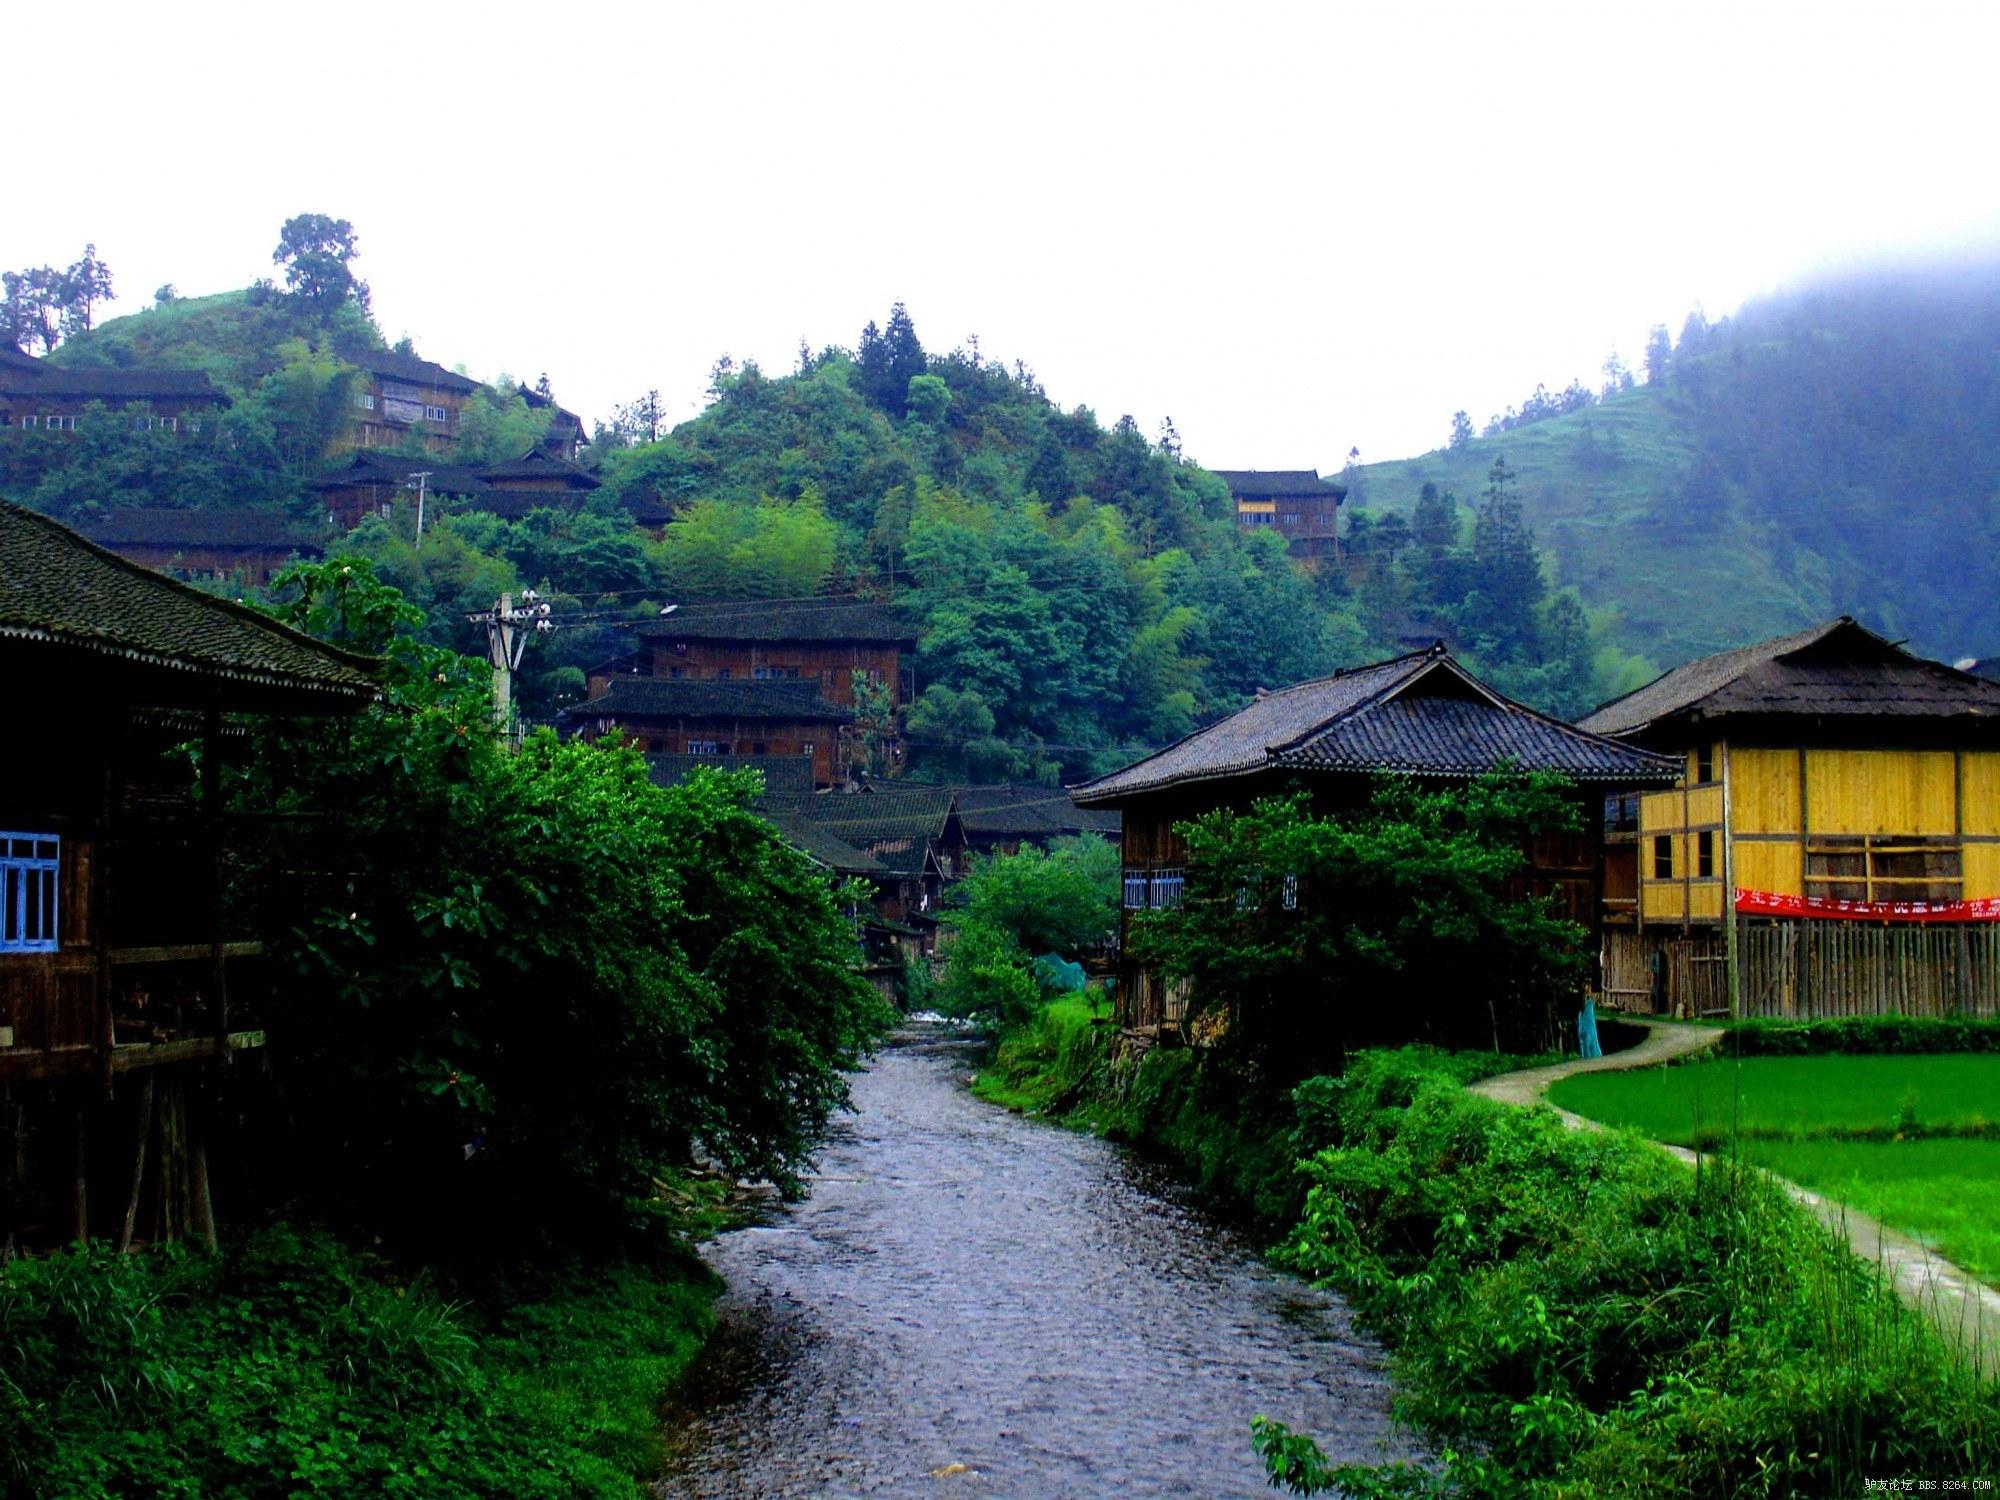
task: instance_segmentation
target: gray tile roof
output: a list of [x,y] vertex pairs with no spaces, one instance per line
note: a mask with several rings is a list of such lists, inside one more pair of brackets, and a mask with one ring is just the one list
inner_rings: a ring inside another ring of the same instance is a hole
[[969,835],[1039,839],[1083,832],[1119,833],[1121,821],[1116,812],[1078,808],[1064,789],[1036,784],[995,784],[953,786],[961,821]]
[[320,549],[313,534],[281,512],[266,510],[203,510],[159,508],[117,508],[85,533],[95,542],[114,549],[122,545],[134,545],[253,549],[287,548],[318,553]]
[[381,379],[469,393],[482,388],[481,383],[428,360],[384,350],[342,354],[346,362]]
[[761,807],[760,812],[775,826],[786,841],[816,863],[839,875],[870,876],[891,876],[897,873],[873,854],[857,847],[795,812]]
[[1734,716],[1797,715],[2000,720],[2000,685],[1911,654],[1845,616],[1826,624],[1688,662],[1634,692],[1607,703],[1581,721],[1581,727],[1606,736],[1636,735],[1668,720],[1691,721]]
[[794,642],[843,642],[915,645],[916,631],[901,621],[891,608],[878,603],[815,599],[798,601],[737,601],[683,604],[673,615],[640,626],[639,635],[656,640]]
[[957,810],[952,788],[878,782],[861,791],[823,793],[799,799],[765,798],[766,812],[792,818],[871,855],[887,870],[906,875],[921,874],[930,851],[948,835]]
[[375,698],[374,661],[320,643],[253,610],[209,595],[136,565],[31,510],[0,500],[0,639],[72,649],[161,670],[154,682],[167,685],[166,694],[145,706],[168,707],[199,703],[248,708],[268,706],[279,695],[293,711],[347,711]]
[[1115,806],[1129,797],[1183,784],[1283,770],[1356,773],[1393,772],[1422,776],[1471,777],[1507,762],[1528,770],[1552,770],[1580,780],[1620,783],[1671,782],[1679,763],[1580,730],[1506,699],[1480,683],[1437,647],[1267,694],[1239,712],[1131,766],[1071,790],[1080,806]]
[[491,487],[470,468],[439,462],[431,458],[391,455],[377,450],[357,449],[342,466],[308,481],[308,489],[338,488],[358,484],[404,485],[412,474],[422,472],[429,474],[424,486],[431,494],[464,495],[484,493]]
[[11,363],[0,364],[0,396],[29,401],[39,398],[80,401],[135,402],[150,401],[228,405],[228,398],[202,371],[185,369],[137,369],[57,366],[46,361],[31,361],[31,369]]
[[572,719],[599,718],[793,720],[848,722],[854,718],[853,710],[824,700],[816,682],[795,680],[758,681],[666,678],[621,674],[611,678],[604,693],[563,710]]
[[697,768],[758,771],[764,776],[765,796],[795,797],[812,795],[814,790],[813,758],[810,754],[788,755],[705,755],[652,753],[646,755],[650,775],[655,784],[665,787],[677,785]]
[[517,459],[484,467],[477,471],[480,478],[491,484],[503,485],[511,480],[560,478],[567,488],[586,491],[599,488],[601,481],[587,469],[551,454],[538,447]]
[[1322,478],[1316,470],[1217,470],[1210,470],[1226,483],[1233,497],[1254,499],[1305,497],[1336,500],[1345,497],[1346,486]]

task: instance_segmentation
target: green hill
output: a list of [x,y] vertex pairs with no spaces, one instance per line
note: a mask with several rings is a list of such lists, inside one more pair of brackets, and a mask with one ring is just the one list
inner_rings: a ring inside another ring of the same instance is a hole
[[1821,285],[1757,302],[1715,327],[1690,319],[1660,384],[1644,386],[1585,409],[1416,457],[1362,467],[1350,508],[1410,514],[1427,481],[1475,504],[1497,457],[1518,475],[1518,496],[1557,585],[1574,586],[1621,646],[1662,665],[1848,612],[1943,657],[1990,653],[2000,642],[2000,276],[1991,267],[1888,272]]

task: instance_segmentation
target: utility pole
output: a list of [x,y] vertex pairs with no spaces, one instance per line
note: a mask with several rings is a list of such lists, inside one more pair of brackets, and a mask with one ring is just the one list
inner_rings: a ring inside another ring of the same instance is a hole
[[491,610],[467,616],[468,620],[486,626],[489,656],[495,675],[494,691],[496,722],[503,736],[509,733],[511,698],[511,675],[519,666],[531,626],[537,633],[548,633],[555,628],[549,617],[550,605],[532,588],[523,595],[523,608],[516,610],[512,594],[503,594]]
[[415,546],[420,550],[423,531],[425,501],[428,477],[432,477],[433,471],[420,471],[408,475],[406,487],[415,487],[417,492]]

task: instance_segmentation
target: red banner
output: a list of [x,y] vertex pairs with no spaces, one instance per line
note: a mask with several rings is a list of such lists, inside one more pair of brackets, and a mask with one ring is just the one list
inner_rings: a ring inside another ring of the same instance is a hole
[[1735,910],[1740,913],[1767,916],[1902,922],[1981,922],[2000,921],[2000,898],[1941,902],[1912,901],[1876,902],[1781,894],[1738,888],[1735,893]]

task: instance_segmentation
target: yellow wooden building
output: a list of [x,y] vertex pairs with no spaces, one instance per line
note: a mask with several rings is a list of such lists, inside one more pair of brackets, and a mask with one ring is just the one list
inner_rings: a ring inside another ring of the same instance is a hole
[[2000,983],[2000,709],[2000,684],[1919,658],[1844,617],[1828,625],[1691,662],[1586,717],[1582,728],[1685,758],[1680,785],[1628,799],[1606,883],[1606,988],[1629,1004],[1696,1013],[1803,1015],[1881,1012],[1993,1013]]

